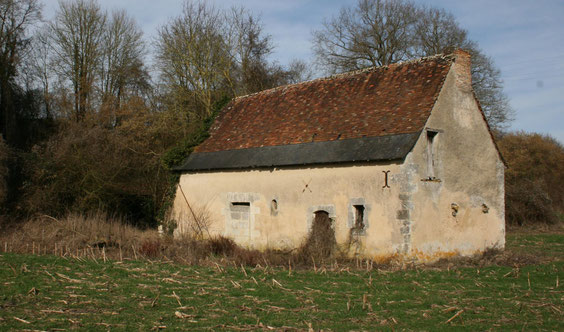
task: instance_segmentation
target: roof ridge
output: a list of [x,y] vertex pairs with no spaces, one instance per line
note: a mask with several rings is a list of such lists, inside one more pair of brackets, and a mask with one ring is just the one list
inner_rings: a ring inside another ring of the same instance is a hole
[[377,69],[385,69],[393,67],[397,67],[414,63],[432,60],[432,59],[439,58],[450,60],[452,60],[457,56],[451,52],[450,54],[440,54],[412,59],[402,61],[394,63],[388,65],[378,66],[373,66],[337,74],[333,74],[329,76],[322,77],[304,81],[296,83],[287,84],[256,92],[245,95],[235,97],[234,100],[244,99],[245,98],[262,94],[268,94],[291,87],[295,87],[319,81],[336,79],[337,78],[342,78],[356,75],[367,72],[374,71]]

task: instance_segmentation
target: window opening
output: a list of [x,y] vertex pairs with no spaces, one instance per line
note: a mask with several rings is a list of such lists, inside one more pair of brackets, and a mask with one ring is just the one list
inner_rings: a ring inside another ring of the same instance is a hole
[[357,232],[364,231],[365,227],[364,217],[365,207],[362,205],[353,205],[354,211],[354,222],[353,229]]
[[438,132],[428,130],[427,133],[427,164],[428,180],[432,180],[436,179],[435,168],[436,159],[435,152],[435,138]]
[[231,218],[232,220],[243,221],[249,221],[250,203],[248,202],[232,202],[230,207],[231,213]]
[[277,216],[278,207],[278,203],[276,199],[272,199],[271,204],[271,215],[275,216],[276,214]]
[[250,202],[231,202],[230,207],[230,229],[231,227],[230,235],[234,237],[235,239],[250,240],[251,219],[250,218]]

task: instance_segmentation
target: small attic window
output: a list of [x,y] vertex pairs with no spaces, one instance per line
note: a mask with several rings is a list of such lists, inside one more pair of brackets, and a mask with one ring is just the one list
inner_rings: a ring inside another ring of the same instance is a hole
[[428,180],[435,180],[436,178],[435,165],[436,167],[436,139],[438,131],[431,130],[427,130],[427,174]]

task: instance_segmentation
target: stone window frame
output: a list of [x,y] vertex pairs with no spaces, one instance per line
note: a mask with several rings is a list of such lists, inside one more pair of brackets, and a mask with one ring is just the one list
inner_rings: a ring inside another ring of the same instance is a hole
[[440,133],[443,133],[443,130],[439,129],[431,128],[425,128],[424,132],[426,145],[425,148],[425,156],[426,162],[425,171],[426,177],[421,181],[441,182],[440,178],[437,173],[438,167],[440,162],[438,154],[438,148],[439,140],[438,138]]
[[[348,227],[354,235],[366,235],[367,230],[370,226],[370,222],[368,216],[372,207],[368,203],[367,205],[364,198],[361,197],[357,198],[350,198],[348,205]],[[356,206],[364,206],[363,217],[363,221],[364,227],[360,230],[355,228],[356,224]]]
[[[255,222],[256,224],[255,216],[260,213],[260,209],[256,206],[255,202],[259,200],[259,196],[257,193],[247,192],[228,192],[226,196],[226,204],[222,214],[225,216],[225,230],[231,228],[231,224],[233,220],[231,218],[232,207],[234,203],[249,203],[249,217],[250,229],[249,240],[252,241],[253,239],[253,231],[255,228]],[[227,233],[224,233],[223,236],[231,236]]]
[[331,204],[328,204],[324,205],[318,205],[310,206],[308,209],[307,228],[308,232],[310,232],[312,228],[313,223],[315,216],[315,212],[319,211],[323,211],[327,212],[332,222],[331,221],[331,226],[334,230],[335,229],[336,219],[336,210],[335,205]]

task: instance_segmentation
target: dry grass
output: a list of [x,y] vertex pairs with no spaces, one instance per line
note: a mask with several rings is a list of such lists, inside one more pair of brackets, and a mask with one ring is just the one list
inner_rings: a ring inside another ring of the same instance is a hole
[[141,230],[125,223],[119,218],[109,216],[103,213],[84,215],[70,214],[65,218],[59,219],[44,215],[38,216],[5,232],[0,238],[5,251],[20,253],[45,254],[51,254],[81,258],[122,260],[127,259],[176,259],[181,262],[193,264],[198,263],[197,258],[204,256],[206,250],[202,244],[187,238],[174,239],[169,236],[160,235],[154,230]]
[[279,265],[287,265],[288,261],[292,261],[291,254],[271,250],[264,252],[242,248],[229,238],[218,236],[202,240],[200,236],[175,238],[166,234],[160,234],[155,230],[141,230],[125,223],[122,219],[110,216],[104,213],[94,213],[87,215],[70,214],[66,217],[59,219],[44,215],[37,216],[24,223],[3,229],[0,236],[0,252],[8,252],[24,254],[48,254],[79,259],[108,260],[149,260],[170,261],[191,265],[232,265],[236,266]]
[[[219,236],[203,240],[198,237],[175,238],[166,234],[160,234],[155,230],[142,230],[126,224],[121,219],[102,213],[86,215],[69,214],[66,218],[58,219],[44,215],[38,216],[24,223],[2,231],[0,237],[0,252],[6,252],[36,254],[53,254],[59,256],[82,259],[125,261],[132,260],[171,261],[187,265],[271,267],[284,267],[290,269],[338,270],[343,269],[385,269],[390,270],[421,267],[394,259],[373,261],[357,258],[351,258],[345,253],[335,249],[321,246],[316,252],[314,243],[321,243],[326,236],[331,237],[326,228],[313,232],[300,248],[290,251],[270,250],[262,251],[246,249],[239,246],[231,239]],[[503,251],[491,250],[472,257],[450,257],[426,266],[430,268],[449,268],[453,266],[462,266],[477,267],[494,265],[509,266],[523,266],[555,260],[555,255],[547,255],[545,250],[536,253],[520,250],[519,245],[509,235],[508,250]],[[564,234],[564,228],[559,224],[550,228],[557,234]],[[522,229],[518,231],[538,234],[538,230],[529,230]]]

